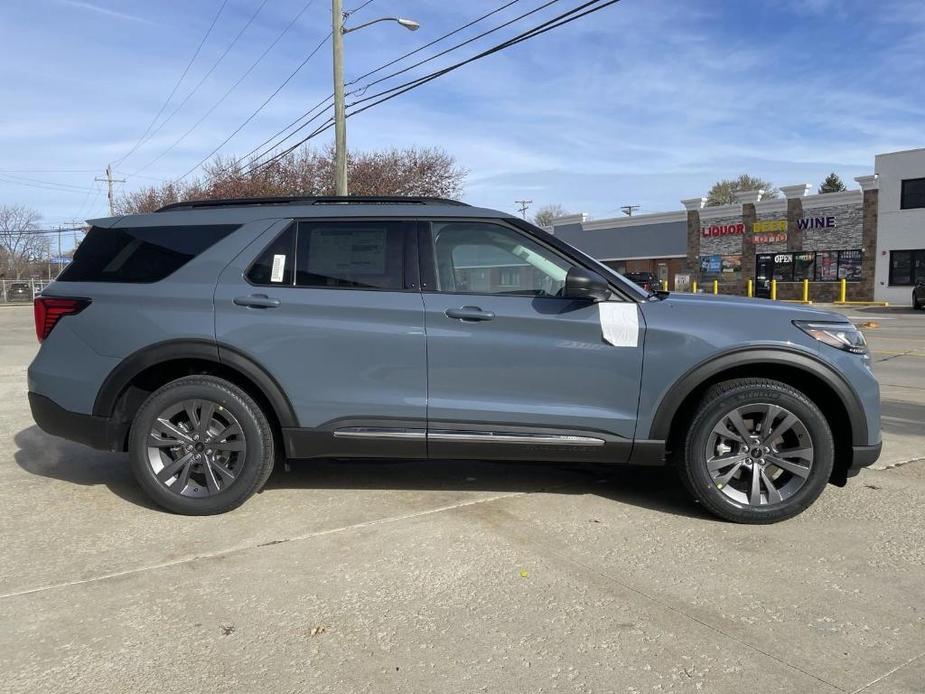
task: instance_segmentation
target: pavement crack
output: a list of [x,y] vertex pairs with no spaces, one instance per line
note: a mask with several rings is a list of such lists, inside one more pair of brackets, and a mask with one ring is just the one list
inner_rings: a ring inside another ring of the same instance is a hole
[[[82,579],[51,584],[0,594],[0,600],[103,581],[189,563],[231,555],[254,549],[285,543],[308,540],[325,536],[413,519],[466,507],[524,495],[531,492],[513,492],[478,499],[470,500],[415,512],[365,521],[335,528],[326,529],[287,538],[247,544],[207,553],[189,556],[174,560],[100,575]],[[545,489],[538,492],[550,491]]]
[[866,690],[894,674],[900,670],[910,665],[925,655],[925,651],[915,656],[868,683],[858,689],[852,691],[851,694],[858,694]]

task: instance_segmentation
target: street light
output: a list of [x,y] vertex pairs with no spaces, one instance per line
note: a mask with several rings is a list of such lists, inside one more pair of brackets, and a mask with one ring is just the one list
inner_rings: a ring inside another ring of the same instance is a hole
[[351,28],[344,27],[344,14],[342,8],[342,0],[332,0],[332,30],[335,124],[335,191],[338,196],[348,195],[346,163],[346,126],[343,71],[343,35],[380,22],[393,21],[411,31],[416,31],[421,25],[415,20],[398,17],[382,17]]

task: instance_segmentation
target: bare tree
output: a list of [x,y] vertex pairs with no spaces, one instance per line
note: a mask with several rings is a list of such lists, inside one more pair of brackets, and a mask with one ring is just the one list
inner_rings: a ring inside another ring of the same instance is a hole
[[534,222],[537,226],[544,227],[549,226],[555,218],[568,214],[561,204],[555,203],[553,204],[547,204],[539,208],[534,217]]
[[706,206],[716,206],[733,204],[735,200],[734,194],[739,191],[764,190],[762,199],[776,198],[780,191],[769,182],[745,173],[734,179],[724,179],[715,183],[707,194]]
[[[128,214],[149,212],[169,203],[185,200],[277,196],[330,196],[335,194],[334,179],[334,149],[329,147],[321,150],[301,149],[261,167],[256,161],[242,163],[233,158],[218,157],[205,166],[205,177],[189,182],[170,182],[125,194],[116,201],[117,214]],[[459,166],[451,155],[438,148],[411,148],[349,153],[347,164],[351,195],[400,195],[456,198],[460,196],[467,171]]]
[[0,205],[0,254],[3,260],[3,275],[9,278],[21,279],[29,266],[47,257],[49,247],[48,242],[43,234],[36,233],[41,216],[36,210],[22,206]]

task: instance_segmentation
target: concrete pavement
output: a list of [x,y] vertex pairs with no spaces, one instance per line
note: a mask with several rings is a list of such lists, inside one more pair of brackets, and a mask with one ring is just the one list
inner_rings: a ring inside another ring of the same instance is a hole
[[265,490],[234,513],[205,519],[173,516],[149,506],[127,471],[124,456],[101,453],[46,436],[32,425],[25,401],[24,368],[36,348],[29,307],[0,309],[0,438],[8,444],[0,450],[0,666],[4,688],[15,692],[187,691],[374,692],[471,691],[760,692],[924,692],[925,683],[925,462],[906,462],[925,455],[925,314],[879,314],[851,310],[851,318],[880,324],[867,330],[884,395],[885,461],[840,489],[829,487],[813,507],[796,519],[769,527],[736,526],[713,519],[689,501],[670,471],[464,462],[402,463],[300,463],[274,474]]

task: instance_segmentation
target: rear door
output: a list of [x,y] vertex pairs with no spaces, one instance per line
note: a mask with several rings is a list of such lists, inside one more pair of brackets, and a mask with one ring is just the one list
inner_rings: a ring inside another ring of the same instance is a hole
[[557,296],[573,262],[520,230],[492,221],[434,221],[420,235],[428,361],[428,449],[431,457],[479,457],[505,459],[622,461],[628,457],[634,434],[642,364],[644,323],[635,302],[626,307],[637,326],[630,344],[616,346],[603,340],[600,304]]
[[253,359],[279,383],[293,405],[300,429],[286,432],[288,454],[292,457],[351,455],[424,457],[426,453],[426,360],[422,297],[419,291],[414,251],[416,223],[410,220],[301,220],[273,227],[223,271],[215,295],[216,334],[218,342]]

